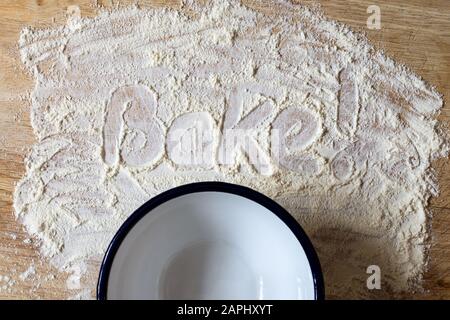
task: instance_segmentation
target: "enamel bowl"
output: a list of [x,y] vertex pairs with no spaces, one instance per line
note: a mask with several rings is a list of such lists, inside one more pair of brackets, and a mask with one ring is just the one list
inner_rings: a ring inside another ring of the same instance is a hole
[[233,184],[214,182],[203,182],[181,186],[165,192],[148,201],[128,218],[114,237],[107,251],[101,267],[97,291],[97,299],[307,299],[311,300],[324,298],[323,280],[318,258],[306,234],[295,220],[280,206],[272,200],[254,190]]

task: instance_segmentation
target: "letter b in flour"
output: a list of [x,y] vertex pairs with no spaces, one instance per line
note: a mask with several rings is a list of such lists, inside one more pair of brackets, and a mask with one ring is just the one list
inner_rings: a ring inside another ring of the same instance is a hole
[[148,88],[142,85],[131,85],[117,89],[113,94],[106,108],[106,115],[103,133],[104,142],[103,143],[104,160],[107,165],[112,165],[119,162],[119,156],[127,165],[136,166],[153,163],[162,155],[164,148],[164,136],[160,125],[155,118],[156,108],[157,103],[154,93]]

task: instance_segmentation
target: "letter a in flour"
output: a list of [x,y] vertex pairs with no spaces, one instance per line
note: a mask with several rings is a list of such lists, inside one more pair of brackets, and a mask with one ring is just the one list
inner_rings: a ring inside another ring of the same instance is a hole
[[211,168],[213,165],[213,156],[214,121],[208,112],[194,112],[183,114],[174,120],[167,134],[167,139],[166,143],[168,156],[176,165],[188,168],[193,167]]
[[219,164],[231,166],[235,163],[238,151],[242,151],[246,154],[251,165],[260,173],[264,175],[270,175],[274,172],[271,164],[270,157],[258,143],[256,136],[259,130],[272,115],[275,111],[275,107],[272,102],[267,100],[249,112],[246,116],[241,119],[243,108],[243,92],[244,88],[234,88],[230,95],[229,107],[224,116],[223,129],[221,140],[219,145],[218,160]]

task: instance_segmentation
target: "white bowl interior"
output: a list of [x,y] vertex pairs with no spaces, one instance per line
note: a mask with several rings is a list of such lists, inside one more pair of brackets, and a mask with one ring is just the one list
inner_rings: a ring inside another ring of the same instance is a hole
[[143,217],[130,231],[121,244],[114,258],[109,275],[107,294],[107,299],[315,299],[314,281],[306,254],[298,240],[289,228],[273,213],[258,203],[241,196],[220,192],[197,192],[177,197],[162,204]]

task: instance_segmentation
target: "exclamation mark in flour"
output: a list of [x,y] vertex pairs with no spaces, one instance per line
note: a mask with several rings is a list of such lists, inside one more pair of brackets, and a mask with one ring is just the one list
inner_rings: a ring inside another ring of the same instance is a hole
[[348,136],[352,136],[356,130],[357,126],[358,119],[359,113],[359,97],[358,88],[356,82],[354,78],[354,73],[351,67],[345,67],[339,74],[339,81],[341,86],[339,93],[339,102],[337,116],[337,120],[338,128],[340,132]]

